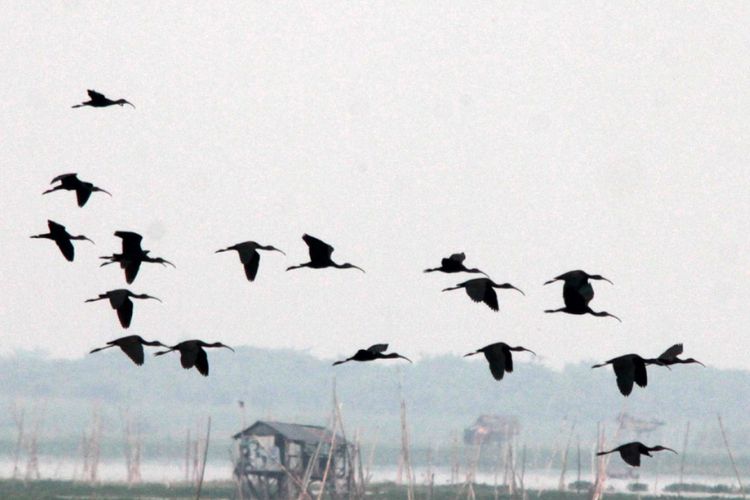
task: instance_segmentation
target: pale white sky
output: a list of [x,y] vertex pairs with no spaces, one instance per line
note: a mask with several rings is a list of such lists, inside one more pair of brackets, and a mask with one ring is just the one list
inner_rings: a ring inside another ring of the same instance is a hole
[[[631,351],[654,356],[673,343],[684,341],[687,354],[714,366],[750,369],[747,305],[750,301],[749,241],[750,3],[659,2],[559,3],[313,2],[304,3],[232,2],[1,2],[0,15],[2,210],[2,352],[41,348],[56,356],[78,357],[103,342],[125,334],[106,303],[84,304],[84,299],[127,284],[115,265],[99,269],[97,257],[119,250],[115,229],[142,232],[145,248],[176,263],[177,270],[145,264],[131,290],[164,299],[137,303],[130,332],[171,343],[190,338],[261,347],[295,347],[329,358],[381,341],[407,356],[461,354],[498,340],[533,348],[550,364],[611,357]],[[501,312],[472,303],[462,292],[439,292],[471,276],[421,273],[455,251],[466,251],[467,264],[485,269],[497,282],[509,281],[527,293],[500,291]],[[561,286],[540,286],[549,278],[578,267],[610,278],[616,284],[597,283],[593,309],[612,312],[624,320],[545,314],[541,311],[562,306]],[[368,272],[283,269],[306,260],[305,231],[336,246],[335,259],[360,265]],[[235,254],[213,254],[218,249],[250,238],[288,252],[264,254],[256,283],[247,283]],[[70,171],[112,192],[114,198],[95,194],[82,210],[68,191],[41,196],[53,176]],[[52,243],[27,237],[45,231],[48,217],[97,242],[76,244],[76,262],[68,264]],[[85,99],[87,87],[134,103],[137,108],[70,109]]]

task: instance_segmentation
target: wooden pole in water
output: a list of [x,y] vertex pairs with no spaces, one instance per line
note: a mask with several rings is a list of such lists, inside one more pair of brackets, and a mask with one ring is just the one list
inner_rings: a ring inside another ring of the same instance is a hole
[[746,499],[746,493],[734,458],[729,444],[720,414],[717,414],[718,421],[724,442],[726,448],[728,453],[729,458],[734,470],[740,489],[742,497]]
[[211,418],[209,415],[208,419],[206,436],[200,474],[196,494],[196,500],[200,499],[205,470],[207,459],[208,450],[210,439],[211,422]]
[[679,482],[680,486],[678,492],[678,496],[682,498],[682,493],[684,485],[684,469],[690,429],[690,421],[688,421],[686,427],[684,438],[680,464],[679,475]]
[[575,428],[575,422],[571,426],[570,432],[563,452],[562,459],[561,474],[558,483],[558,491],[565,491],[565,477],[567,469],[568,455],[571,442]]

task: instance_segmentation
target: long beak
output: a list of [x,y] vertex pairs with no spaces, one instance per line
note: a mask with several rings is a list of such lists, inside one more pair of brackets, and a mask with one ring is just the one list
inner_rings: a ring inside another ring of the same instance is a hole
[[82,235],[81,234],[82,238],[80,239],[85,240],[91,242],[93,244],[95,244],[95,242],[89,238]]
[[135,109],[135,106],[131,103],[127,101],[124,101],[125,104],[129,104],[130,105]]
[[613,282],[606,278],[602,276],[601,279],[608,282],[613,285],[614,285]]
[[286,256],[286,253],[280,249],[273,247],[272,250],[277,251],[281,253]]
[[520,349],[523,351],[524,351],[532,353],[532,355],[536,356],[537,354],[533,351],[529,349],[523,348]]
[[96,188],[96,191],[102,192],[108,194],[110,196],[112,196],[113,195],[109,192],[105,190],[100,188]]
[[225,345],[222,345],[222,347],[224,347],[232,351],[233,352],[235,352],[235,350],[229,346]]
[[219,253],[228,251],[230,249],[224,248],[226,249],[220,249],[216,251],[215,252],[215,253]]
[[479,353],[481,351],[476,351],[474,352],[468,353],[463,356],[463,357],[467,357],[475,355]]
[[162,261],[163,262],[159,262],[163,265],[169,264],[170,265],[174,268],[176,268],[176,266],[172,263],[169,261],[165,259],[161,259]]
[[557,281],[557,279],[553,279],[551,280],[550,280],[544,283],[543,286],[546,285],[553,283],[556,281]]
[[162,303],[162,300],[157,297],[148,295],[145,295],[145,298],[154,299]]

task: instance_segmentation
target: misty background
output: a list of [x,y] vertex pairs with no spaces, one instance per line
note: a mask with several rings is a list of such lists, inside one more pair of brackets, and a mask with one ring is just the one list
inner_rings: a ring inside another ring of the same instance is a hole
[[[325,424],[335,372],[347,424],[391,441],[398,426],[399,379],[412,418],[415,443],[446,439],[484,413],[517,414],[530,445],[546,446],[565,422],[576,422],[581,435],[595,436],[595,422],[611,419],[621,410],[670,422],[660,437],[677,447],[687,420],[704,422],[705,444],[720,449],[714,418],[722,412],[740,455],[747,452],[748,338],[746,307],[750,301],[748,164],[750,7],[749,3],[583,3],[317,2],[313,4],[137,2],[2,2],[0,22],[2,199],[0,345],[3,387],[0,431],[8,444],[13,440],[12,406],[42,415],[44,438],[50,443],[80,436],[96,404],[118,434],[120,408],[130,408],[150,437],[182,439],[186,428],[210,414],[224,440],[240,426],[238,399],[247,401],[249,416]],[[87,356],[86,352],[124,334],[107,304],[82,301],[126,284],[117,265],[100,269],[97,257],[119,251],[116,229],[140,232],[144,248],[175,263],[178,269],[144,265],[131,290],[160,297],[165,303],[137,303],[130,333],[172,344],[194,337],[239,347],[238,353],[209,351],[210,378],[181,370],[175,356],[153,359],[137,369],[119,351]],[[617,393],[611,369],[590,371],[589,364],[632,352],[654,357],[677,341],[705,365],[650,371],[650,385],[625,399]],[[468,277],[421,273],[458,250],[467,252],[467,264],[524,290],[527,296],[499,291],[500,313],[473,303],[462,293],[439,291]],[[596,282],[593,306],[624,319],[544,315],[543,309],[562,307],[561,286],[541,283],[573,268],[604,275],[615,283]],[[540,354],[500,383],[493,381],[484,362],[461,362],[455,357],[495,341],[524,346]],[[301,234],[312,234],[335,246],[334,260],[356,263],[368,272],[283,270],[308,258]],[[418,362],[413,366],[329,366],[331,361],[381,341]],[[213,254],[215,250],[248,239],[279,247],[288,254],[263,254],[257,281],[248,284],[235,254]],[[114,195],[95,194],[81,210],[69,191],[40,196],[55,175],[72,171]],[[76,244],[76,262],[66,263],[52,243],[27,237],[44,231],[49,218],[96,241]],[[86,98],[86,88],[131,101],[137,108],[69,109]]]

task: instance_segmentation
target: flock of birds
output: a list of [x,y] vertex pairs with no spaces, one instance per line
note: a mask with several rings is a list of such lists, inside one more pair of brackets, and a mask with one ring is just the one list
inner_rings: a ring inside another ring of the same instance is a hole
[[[137,335],[128,335],[108,342],[105,346],[93,349],[91,353],[118,346],[137,366],[144,363],[144,346],[167,348],[154,354],[159,356],[175,351],[179,352],[182,368],[189,369],[195,367],[201,375],[208,376],[210,368],[205,348],[232,348],[220,342],[208,343],[198,339],[187,340],[171,346],[156,341],[148,341]],[[626,354],[592,366],[596,368],[612,365],[619,391],[624,396],[631,394],[634,384],[644,388],[647,384],[647,365],[668,367],[675,364],[702,363],[692,358],[681,359],[683,344],[675,344],[656,358],[645,358],[637,354]],[[442,291],[463,289],[472,301],[486,304],[493,311],[499,311],[498,297],[494,289],[512,289],[524,295],[523,291],[509,283],[496,283],[484,272],[476,268],[468,268],[464,265],[465,253],[456,253],[442,259],[439,267],[425,269],[424,273],[473,273],[485,276],[461,282]],[[563,282],[563,308],[545,310],[546,314],[561,312],[575,315],[620,318],[606,311],[593,311],[589,305],[595,295],[591,280],[611,281],[600,275],[591,275],[579,269],[559,275],[543,284],[547,285],[559,281]],[[101,266],[117,263],[124,272],[126,282],[132,285],[138,274],[142,263],[155,263],[175,267],[173,263],[161,257],[153,257],[141,247],[142,235],[129,231],[117,231],[113,234],[121,240],[121,253],[100,257],[105,261]],[[534,352],[522,346],[511,346],[503,342],[497,342],[468,353],[464,357],[483,354],[488,363],[493,379],[501,381],[507,373],[514,372],[512,352]],[[315,269],[335,268],[365,270],[351,263],[340,264],[331,259],[335,247],[306,233],[302,238],[309,250],[309,261],[288,267],[287,271],[305,267]],[[161,299],[147,294],[136,294],[124,287],[103,293],[84,302],[92,302],[106,299],[117,314],[120,325],[126,329],[130,326],[133,314],[133,299]],[[253,241],[243,241],[215,252],[237,251],[246,279],[251,282],[257,278],[260,261],[260,251],[272,251],[287,255],[281,250],[271,245],[262,245]],[[83,207],[94,192],[112,194],[90,182],[80,180],[74,172],[55,176],[51,183],[58,185],[41,193],[46,194],[60,190],[75,191],[78,206]],[[48,219],[49,232],[30,237],[50,239],[55,242],[66,259],[73,262],[75,255],[73,241],[80,240],[93,241],[83,235],[71,235],[64,226]],[[650,452],[666,450],[676,452],[663,446],[649,447],[639,442],[631,442],[597,454],[602,455],[618,452],[624,461],[632,466],[640,466],[640,455],[651,456]],[[359,349],[353,356],[333,363],[334,367],[350,361],[364,362],[382,359],[410,359],[395,352],[386,353],[389,344],[376,344],[364,349]],[[87,90],[90,100],[71,107],[100,107],[133,105],[125,99],[112,100],[93,90]]]

